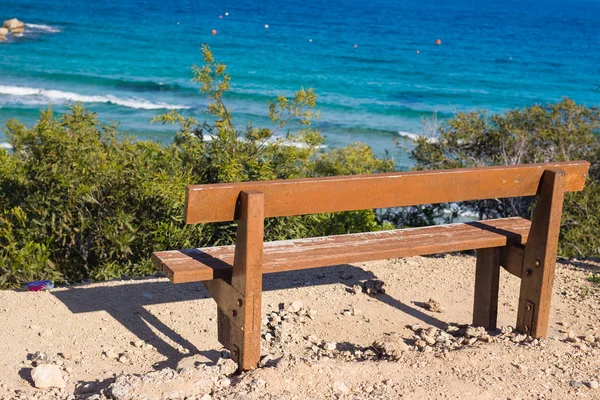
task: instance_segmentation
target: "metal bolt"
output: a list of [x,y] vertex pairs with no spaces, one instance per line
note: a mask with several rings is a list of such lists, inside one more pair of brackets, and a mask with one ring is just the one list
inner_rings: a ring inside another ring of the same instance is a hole
[[526,309],[528,310],[526,311],[531,311],[532,307],[529,305],[527,305]]
[[533,271],[531,270],[533,269],[527,269],[526,272],[526,276],[531,276]]
[[525,332],[528,332],[529,331],[529,327],[527,326],[525,326],[524,329]]
[[242,299],[238,299],[237,303],[239,307],[240,305],[240,308],[243,304],[243,300]]
[[536,267],[540,267],[541,264],[539,259],[536,259],[535,261],[535,265]]

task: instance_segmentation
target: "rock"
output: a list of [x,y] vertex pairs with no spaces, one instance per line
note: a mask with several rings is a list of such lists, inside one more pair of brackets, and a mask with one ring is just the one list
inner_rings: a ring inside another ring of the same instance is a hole
[[472,338],[478,338],[486,334],[485,328],[481,327],[478,327],[470,326],[466,329],[465,334],[466,336]]
[[571,330],[568,330],[566,339],[564,339],[568,342],[575,343],[577,343],[581,340],[577,337],[576,333]]
[[597,390],[600,386],[599,382],[594,380],[590,381],[585,384],[591,389]]
[[324,344],[324,349],[328,351],[332,351],[336,350],[337,346],[337,343],[335,342],[328,342]]
[[577,389],[578,388],[583,388],[584,386],[583,382],[574,380],[573,380],[569,382],[569,384],[570,386]]
[[133,346],[137,347],[138,348],[142,348],[144,346],[145,342],[142,340],[137,340],[133,342],[132,341]]
[[106,358],[111,359],[118,359],[119,357],[118,353],[114,351],[115,350],[109,348],[109,349],[104,350],[103,354],[104,354]]
[[129,359],[128,357],[124,355],[120,355],[118,359],[119,362],[123,364],[125,364],[129,363]]
[[303,305],[302,301],[296,300],[291,303],[291,304],[286,311],[296,313],[301,311],[303,307]]
[[47,364],[41,364],[33,369],[31,375],[35,387],[40,388],[49,388],[53,387],[60,388],[65,388],[65,382],[60,369],[57,365]]
[[45,353],[41,352],[35,352],[31,357],[31,361],[33,366],[35,366],[48,363],[48,357]]
[[357,294],[362,293],[363,289],[363,287],[362,286],[357,284],[352,286],[352,292],[353,294]]
[[379,354],[379,359],[388,359],[392,361],[397,361],[401,356],[403,352],[409,351],[409,347],[404,341],[402,337],[396,333],[392,333],[387,335],[382,339],[373,343],[372,346]]
[[220,374],[229,376],[230,375],[234,374],[237,370],[238,367],[236,362],[229,358],[221,358],[217,361],[216,365],[219,369]]
[[432,298],[430,298],[424,306],[426,309],[432,312],[441,313],[445,310],[442,308],[440,303]]
[[362,283],[363,291],[370,295],[383,294],[387,293],[386,292],[384,288],[385,283],[383,281],[375,279],[371,279]]
[[12,19],[4,21],[3,26],[5,28],[12,32],[17,31],[23,32],[25,26],[23,22],[15,18]]
[[183,358],[177,363],[176,370],[179,371],[185,368],[196,368],[200,366],[205,365],[212,364],[212,361],[205,356],[200,354],[197,354]]
[[4,27],[0,27],[0,39],[4,39],[9,32],[9,30],[8,29]]
[[584,338],[585,341],[590,343],[594,343],[595,341],[595,337],[592,335],[586,335]]
[[344,382],[338,381],[337,381],[333,383],[332,388],[334,391],[335,392],[343,394],[347,394],[351,392]]

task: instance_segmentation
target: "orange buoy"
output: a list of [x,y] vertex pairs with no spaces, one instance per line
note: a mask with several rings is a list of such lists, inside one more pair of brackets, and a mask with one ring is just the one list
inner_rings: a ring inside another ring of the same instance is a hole
[[212,35],[216,35],[217,34],[217,30],[215,29],[212,30]]
[[441,45],[442,42],[441,39],[437,39],[436,41],[436,45]]

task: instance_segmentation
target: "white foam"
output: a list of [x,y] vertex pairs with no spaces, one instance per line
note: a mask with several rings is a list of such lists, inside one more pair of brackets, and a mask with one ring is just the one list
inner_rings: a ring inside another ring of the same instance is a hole
[[399,131],[398,132],[399,136],[405,137],[411,140],[416,142],[419,138],[425,137],[427,142],[430,143],[436,143],[440,140],[439,139],[434,137],[429,137],[422,135],[409,132]]
[[62,29],[55,27],[53,27],[48,25],[40,24],[33,24],[27,23],[26,22],[25,27],[32,29],[38,30],[50,33],[57,33],[62,31]]
[[[55,102],[59,101],[63,102],[68,101],[88,103],[108,103],[136,109],[145,109],[149,110],[156,109],[186,109],[191,107],[179,105],[174,105],[163,103],[153,103],[143,99],[135,98],[121,98],[111,95],[84,95],[72,92],[68,92],[57,90],[49,90],[36,88],[0,85],[0,95],[6,95],[20,97],[33,97],[41,103]],[[32,103],[26,100],[25,103],[28,104]]]

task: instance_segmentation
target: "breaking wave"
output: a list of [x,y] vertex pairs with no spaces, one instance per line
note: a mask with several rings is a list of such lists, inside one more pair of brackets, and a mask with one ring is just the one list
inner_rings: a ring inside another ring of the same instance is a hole
[[41,104],[59,101],[67,101],[89,103],[107,103],[135,109],[144,109],[148,110],[157,109],[186,109],[191,107],[181,105],[173,105],[165,103],[154,103],[143,99],[135,98],[122,98],[111,95],[84,95],[76,93],[57,90],[50,90],[37,88],[13,86],[8,86],[0,85],[0,95],[6,95],[20,97],[35,98]]

